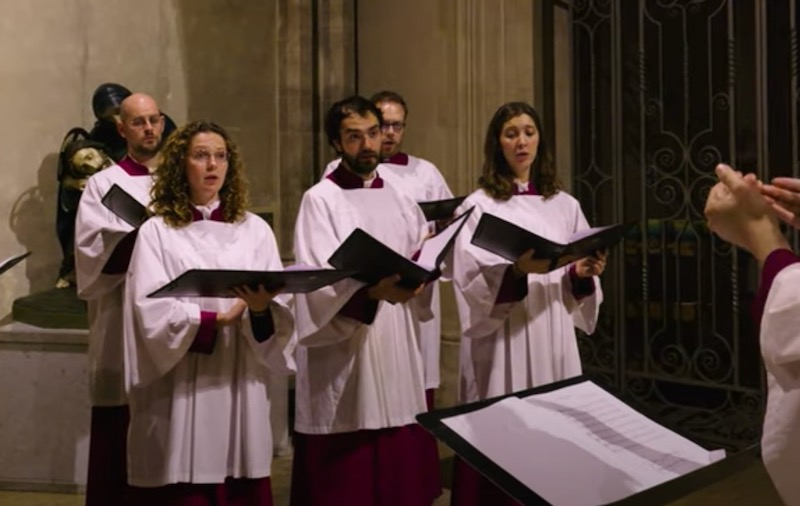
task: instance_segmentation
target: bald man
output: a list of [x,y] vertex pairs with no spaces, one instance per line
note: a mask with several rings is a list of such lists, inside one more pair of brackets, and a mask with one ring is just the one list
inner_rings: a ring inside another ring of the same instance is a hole
[[127,496],[126,447],[128,411],[124,382],[122,299],[125,276],[136,235],[133,227],[115,215],[102,204],[102,198],[115,183],[145,206],[149,203],[149,194],[164,126],[164,117],[154,99],[146,94],[134,93],[121,102],[120,120],[117,126],[120,135],[126,140],[128,154],[116,164],[93,175],[88,181],[79,204],[75,227],[75,253],[78,296],[87,301],[89,324],[89,359],[90,391],[92,408],[89,465],[86,500],[86,506],[124,504]]
[[800,330],[800,292],[796,289],[800,281],[800,258],[793,252],[778,225],[778,218],[796,227],[800,225],[800,181],[780,177],[767,185],[761,184],[752,173],[744,176],[724,164],[715,169],[720,181],[710,192],[705,210],[709,228],[721,238],[751,253],[756,259],[761,269],[761,278],[753,309],[760,321],[760,345],[767,375],[767,403],[761,443],[765,468],[786,505],[800,505],[800,482],[797,478],[800,467]]

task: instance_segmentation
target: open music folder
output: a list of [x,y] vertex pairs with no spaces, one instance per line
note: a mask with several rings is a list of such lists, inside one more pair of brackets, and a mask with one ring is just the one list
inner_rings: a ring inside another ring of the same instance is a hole
[[101,200],[102,204],[123,220],[134,228],[138,228],[148,218],[146,206],[141,203],[119,186],[115,183],[106,193]]
[[402,277],[397,284],[405,288],[413,289],[436,278],[439,272],[439,268],[454,245],[456,236],[460,232],[472,210],[470,208],[439,233],[423,242],[419,255],[416,260],[410,259],[393,250],[361,229],[355,229],[331,256],[328,261],[330,265],[337,269],[355,272],[354,278],[369,283],[374,283],[388,276],[398,274]]
[[436,221],[448,219],[452,217],[458,207],[466,198],[466,196],[461,196],[447,199],[432,201],[427,201],[417,202],[422,211],[428,221]]
[[585,377],[579,377],[485,401],[417,415],[418,422],[448,445],[465,461],[523,504],[581,505],[618,504],[664,504],[664,498],[675,499],[751,465],[758,457],[755,448],[727,459],[723,450],[708,450],[647,417]]
[[288,268],[282,271],[215,270],[205,269],[190,269],[173,280],[148,295],[151,298],[178,297],[208,297],[231,298],[237,296],[231,289],[245,285],[255,290],[260,285],[271,291],[281,288],[285,293],[304,293],[313,291],[351,276],[354,272],[331,269],[321,269],[301,266]]
[[585,229],[572,235],[566,244],[562,244],[536,234],[489,213],[484,213],[481,217],[471,240],[472,244],[492,252],[511,261],[515,261],[528,250],[533,249],[535,258],[550,259],[555,269],[558,258],[573,256],[579,258],[589,256],[598,251],[614,247],[636,223],[629,223]]

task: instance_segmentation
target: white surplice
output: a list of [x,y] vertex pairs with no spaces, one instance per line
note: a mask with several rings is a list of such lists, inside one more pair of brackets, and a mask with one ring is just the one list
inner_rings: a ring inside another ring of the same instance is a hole
[[468,196],[459,211],[476,206],[458,237],[455,252],[453,277],[462,333],[460,365],[460,399],[464,403],[517,391],[579,375],[582,369],[576,339],[575,326],[590,334],[595,330],[602,293],[598,277],[593,278],[595,292],[579,301],[572,295],[572,283],[566,266],[545,274],[527,276],[528,294],[522,301],[495,304],[502,280],[510,262],[495,254],[473,245],[470,242],[482,213],[489,213],[557,242],[566,242],[571,234],[588,226],[579,204],[571,195],[561,192],[548,199],[532,195],[517,195],[506,201],[493,200],[481,189]]
[[133,486],[151,487],[180,482],[203,483],[222,483],[226,477],[262,478],[271,474],[272,440],[270,425],[270,405],[267,391],[268,369],[288,374],[294,370],[292,333],[294,329],[289,296],[279,296],[269,303],[276,333],[260,344],[253,336],[247,310],[238,324],[217,330],[213,354],[203,354],[189,350],[200,328],[201,311],[224,312],[234,304],[234,299],[210,298],[146,298],[148,294],[190,269],[282,270],[282,266],[273,232],[261,218],[247,212],[244,221],[235,224],[201,219],[181,228],[168,227],[160,217],[152,218],[141,227],[128,274],[124,309],[126,354],[131,417],[128,441],[128,481]]
[[783,501],[788,505],[800,505],[800,408],[800,310],[800,291],[796,288],[800,282],[800,264],[795,263],[781,270],[775,278],[768,294],[761,323],[760,334],[761,350],[767,372],[768,396],[762,439],[762,455],[765,466]]
[[75,231],[75,259],[78,296],[88,302],[89,343],[88,350],[91,401],[93,406],[117,406],[127,404],[124,385],[123,352],[122,299],[125,274],[104,274],[102,270],[117,245],[133,228],[102,204],[101,199],[115,183],[145,206],[150,200],[149,192],[152,185],[152,177],[148,175],[131,176],[120,166],[114,165],[91,176],[81,197],[76,218]]
[[[382,162],[377,169],[381,177],[389,184],[402,191],[417,202],[432,201],[450,199],[453,195],[441,173],[435,165],[428,161],[408,154],[408,164],[404,165],[386,162]],[[424,367],[425,385],[426,389],[434,389],[439,387],[440,381],[441,311],[440,306],[440,288],[438,280],[433,286],[431,306],[434,318],[420,323],[420,344]],[[323,178],[337,168],[342,159],[337,159],[330,162],[324,171]]]
[[[425,411],[423,372],[418,340],[417,298],[404,304],[380,302],[374,322],[370,325],[337,313],[364,284],[350,278],[311,293],[296,295],[296,313],[298,334],[296,392],[296,431],[308,434],[326,434],[401,426],[414,423],[416,414]],[[356,227],[362,229],[394,250],[409,257],[418,249],[427,230],[424,216],[414,201],[389,185],[379,188],[345,190],[325,178],[304,194],[297,219],[294,244],[296,261],[300,264],[329,268],[328,258]]]

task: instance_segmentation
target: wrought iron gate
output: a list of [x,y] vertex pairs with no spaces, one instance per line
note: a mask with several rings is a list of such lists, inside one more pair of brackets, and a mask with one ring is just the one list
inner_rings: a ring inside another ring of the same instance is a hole
[[748,309],[759,278],[752,258],[713,237],[706,228],[702,209],[709,189],[715,182],[713,169],[720,160],[765,179],[780,175],[800,176],[798,60],[798,6],[796,0],[577,0],[555,3],[555,8],[570,9],[573,83],[573,190],[591,223],[600,225],[634,220],[641,225],[615,253],[603,280],[605,300],[597,333],[579,339],[586,372],[659,413],[702,441],[736,450],[758,440],[764,400],[761,362],[756,333]]

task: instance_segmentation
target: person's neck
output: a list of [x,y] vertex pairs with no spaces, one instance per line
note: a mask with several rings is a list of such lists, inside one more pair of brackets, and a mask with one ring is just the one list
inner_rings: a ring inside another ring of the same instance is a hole
[[219,200],[218,194],[212,194],[214,195],[209,195],[191,196],[190,201],[193,205],[197,207],[202,206],[206,207],[211,205],[215,203]]
[[151,173],[154,172],[157,167],[158,163],[158,153],[148,157],[141,157],[134,154],[129,151],[126,155],[130,158],[135,162],[141,165],[146,166]]
[[529,168],[514,173],[514,181],[519,183],[526,184],[530,181],[530,166]]

